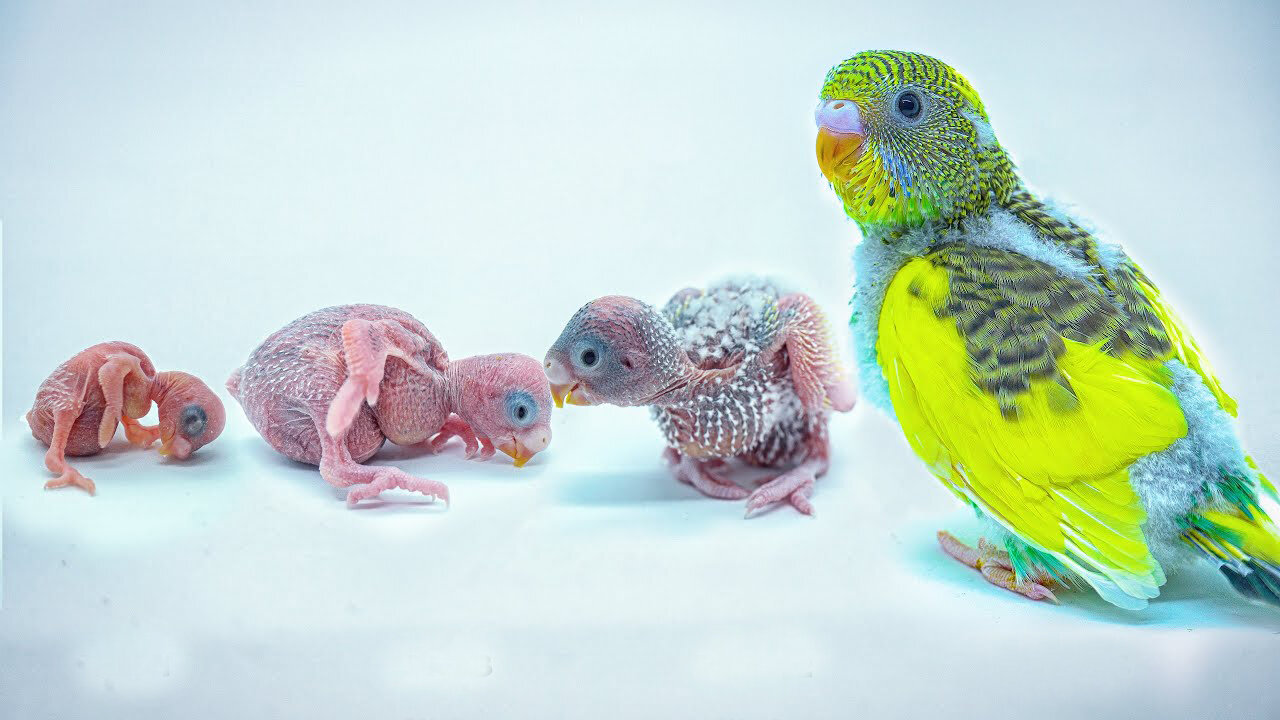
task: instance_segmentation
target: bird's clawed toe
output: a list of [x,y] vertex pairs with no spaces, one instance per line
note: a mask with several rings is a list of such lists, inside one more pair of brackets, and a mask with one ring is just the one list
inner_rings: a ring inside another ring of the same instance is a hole
[[778,476],[766,482],[749,495],[746,505],[745,517],[749,517],[754,513],[772,504],[786,500],[798,511],[803,514],[812,516],[814,512],[810,498],[814,487],[815,477],[813,473],[803,470],[795,470]]
[[937,533],[939,544],[946,553],[967,566],[977,569],[988,582],[1037,601],[1044,600],[1057,603],[1057,598],[1049,587],[1053,582],[1052,578],[1043,576],[1019,578],[1013,569],[1008,553],[984,538],[980,539],[976,550],[961,541],[949,532],[942,530]]
[[91,496],[96,494],[96,487],[94,483],[91,479],[84,476],[73,468],[67,467],[59,476],[46,482],[45,489],[56,489],[64,487],[73,486],[78,487],[88,492]]
[[440,499],[449,505],[449,494],[447,486],[441,482],[413,476],[393,468],[389,468],[378,473],[371,482],[350,488],[346,500],[348,507],[354,507],[362,500],[376,498],[384,491],[397,488],[419,493],[435,499]]

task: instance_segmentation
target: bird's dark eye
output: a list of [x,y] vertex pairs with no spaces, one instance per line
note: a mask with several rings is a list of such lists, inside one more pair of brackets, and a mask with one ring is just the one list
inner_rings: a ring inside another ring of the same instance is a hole
[[178,425],[180,433],[188,439],[195,439],[203,434],[207,421],[207,413],[198,405],[193,404],[184,407],[180,415]]
[[599,359],[597,351],[592,348],[584,348],[580,355],[580,362],[585,367],[592,367],[596,365]]
[[919,116],[921,109],[921,103],[919,97],[913,92],[907,91],[898,96],[896,103],[897,111],[904,117],[908,119],[914,119]]
[[508,394],[506,401],[507,414],[512,424],[518,427],[523,427],[532,423],[536,418],[536,405],[531,395],[522,391],[514,391]]

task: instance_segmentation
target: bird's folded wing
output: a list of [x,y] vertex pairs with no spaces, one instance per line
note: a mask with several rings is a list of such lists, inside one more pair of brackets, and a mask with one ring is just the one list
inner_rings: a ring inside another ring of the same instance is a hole
[[[910,261],[889,284],[882,310],[877,349],[895,412],[911,445],[940,479],[1028,544],[1057,558],[1092,584],[1108,600],[1124,607],[1142,607],[1164,581],[1162,570],[1148,549],[1141,528],[1146,516],[1128,477],[1128,466],[1139,457],[1163,449],[1187,432],[1185,420],[1160,362],[1108,355],[1106,336],[1087,343],[1067,327],[1050,339],[1050,358],[1028,363],[1025,351],[1009,362],[1038,369],[1024,377],[1026,389],[1007,391],[1019,383],[1005,383],[999,390],[979,384],[980,371],[974,356],[1000,352],[1000,346],[981,348],[960,333],[957,316],[946,309],[954,301],[950,272],[957,266],[933,258]],[[1016,283],[1037,289],[1038,297],[1019,297],[1016,288],[1001,289],[1001,281],[988,276],[974,281],[983,290],[960,299],[976,317],[992,316],[1011,333],[1034,327],[1042,331],[1053,304],[1038,303],[1045,283],[1028,282],[1027,272],[1053,272],[1048,266],[1032,267],[1022,259],[1002,258],[1019,266]],[[1061,318],[1048,317],[1048,327],[1080,321],[1078,306]],[[1082,297],[1090,289],[1083,283],[1070,291]]]

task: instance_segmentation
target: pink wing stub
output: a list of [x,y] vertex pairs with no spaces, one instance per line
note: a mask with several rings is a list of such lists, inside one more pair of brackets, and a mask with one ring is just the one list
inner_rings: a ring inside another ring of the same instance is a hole
[[811,412],[819,412],[825,403],[838,412],[850,412],[856,403],[857,393],[835,354],[829,328],[821,310],[809,296],[797,292],[782,296],[778,302],[779,311],[785,318],[780,338],[788,353],[792,380],[802,404]]

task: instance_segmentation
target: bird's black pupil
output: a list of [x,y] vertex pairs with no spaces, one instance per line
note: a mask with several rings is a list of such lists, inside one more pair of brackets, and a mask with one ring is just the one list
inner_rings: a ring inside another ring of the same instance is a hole
[[587,349],[582,352],[581,358],[584,365],[589,366],[593,366],[597,360],[597,353],[592,349]]
[[919,114],[920,106],[917,96],[912,93],[906,93],[899,97],[897,105],[899,112],[908,118],[914,118]]
[[203,409],[197,405],[189,405],[183,409],[180,420],[181,426],[181,431],[184,436],[194,439],[203,433],[207,420],[207,415]]
[[518,420],[523,420],[527,417],[528,413],[528,409],[523,405],[517,407],[516,412],[516,416]]

